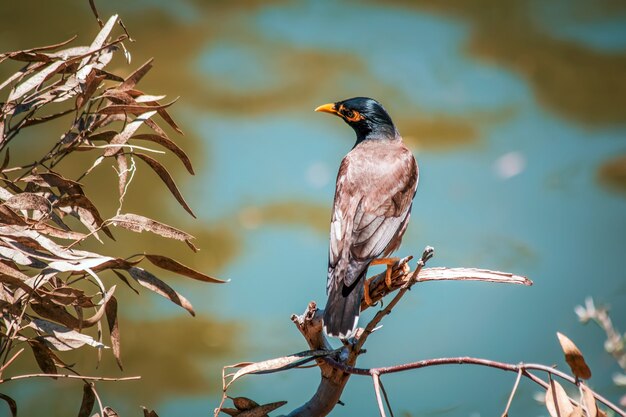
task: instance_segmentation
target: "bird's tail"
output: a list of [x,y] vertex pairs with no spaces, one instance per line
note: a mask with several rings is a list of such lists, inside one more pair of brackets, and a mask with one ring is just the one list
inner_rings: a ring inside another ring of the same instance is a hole
[[354,334],[357,327],[360,311],[360,307],[364,289],[364,281],[366,270],[362,274],[351,286],[340,285],[339,288],[331,287],[324,313],[323,322],[324,330],[327,335],[343,339],[350,339]]

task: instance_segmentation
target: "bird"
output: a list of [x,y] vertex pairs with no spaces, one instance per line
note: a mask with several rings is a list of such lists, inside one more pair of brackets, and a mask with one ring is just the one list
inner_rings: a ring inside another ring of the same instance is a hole
[[365,288],[367,269],[372,264],[387,264],[386,282],[389,287],[391,266],[396,259],[387,257],[398,248],[408,224],[419,177],[419,168],[414,156],[404,144],[401,136],[385,108],[375,99],[364,97],[355,97],[319,106],[314,111],[333,114],[344,120],[356,132],[356,142],[350,152],[342,159],[337,175],[330,229],[330,238],[326,292],[328,297],[323,316],[323,329],[328,336],[348,340],[356,334],[362,297],[366,296],[366,302],[372,303]]

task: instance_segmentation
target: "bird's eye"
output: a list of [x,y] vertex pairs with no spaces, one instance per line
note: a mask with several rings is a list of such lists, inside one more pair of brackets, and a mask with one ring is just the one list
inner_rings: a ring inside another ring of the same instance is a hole
[[353,119],[355,115],[355,113],[351,110],[345,110],[344,112],[344,116],[349,119]]

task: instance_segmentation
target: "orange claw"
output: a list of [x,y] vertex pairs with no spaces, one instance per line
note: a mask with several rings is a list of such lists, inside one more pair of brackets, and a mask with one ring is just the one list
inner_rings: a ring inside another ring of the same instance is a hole
[[370,294],[369,288],[371,280],[372,279],[366,279],[364,285],[364,295],[363,295],[365,303],[370,307],[374,305],[375,304],[372,300]]
[[384,258],[374,259],[371,263],[371,265],[381,265],[383,264],[387,266],[385,277],[385,283],[388,289],[392,290],[392,274],[393,266],[400,258],[395,257],[393,258]]

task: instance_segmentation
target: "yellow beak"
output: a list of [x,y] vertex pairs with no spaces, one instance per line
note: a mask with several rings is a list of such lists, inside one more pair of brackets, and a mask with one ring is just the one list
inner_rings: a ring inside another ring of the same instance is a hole
[[317,107],[315,110],[317,112],[324,112],[333,114],[337,114],[338,113],[335,107],[335,104],[333,103],[329,103]]

